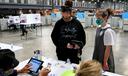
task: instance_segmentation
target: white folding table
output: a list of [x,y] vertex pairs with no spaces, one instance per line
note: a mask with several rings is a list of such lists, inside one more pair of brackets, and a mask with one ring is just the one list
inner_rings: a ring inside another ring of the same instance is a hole
[[[72,64],[66,63],[62,61],[55,60],[50,58],[43,57],[43,62],[44,60],[43,67],[46,67],[48,63],[49,63],[53,64],[51,66],[51,71],[48,76],[61,76],[64,71],[69,70],[73,70],[73,66],[77,66],[74,64]],[[22,68],[28,63],[29,59],[27,60],[26,60],[20,63],[16,68],[17,69],[21,69]],[[121,75],[113,73],[107,72],[103,72],[103,75],[112,76],[124,76],[122,75]],[[17,75],[20,76],[31,76],[28,74],[19,74],[21,75]]]
[[0,49],[9,49],[13,51],[16,51],[22,49],[24,48],[22,47],[11,44],[0,43]]

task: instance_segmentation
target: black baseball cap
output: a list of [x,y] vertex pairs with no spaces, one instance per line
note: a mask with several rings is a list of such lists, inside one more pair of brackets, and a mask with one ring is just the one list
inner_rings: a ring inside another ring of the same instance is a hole
[[72,10],[72,8],[67,6],[61,6],[61,11],[64,12],[71,12]]
[[15,53],[9,49],[0,49],[0,69],[6,70],[5,71],[15,67],[19,64],[19,62],[15,57]]

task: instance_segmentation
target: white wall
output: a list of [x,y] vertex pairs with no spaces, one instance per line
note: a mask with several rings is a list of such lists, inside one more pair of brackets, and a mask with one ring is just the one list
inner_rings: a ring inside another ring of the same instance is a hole
[[14,3],[17,3],[17,0],[14,0]]
[[9,3],[9,0],[5,0],[5,3]]
[[47,4],[50,5],[50,0],[47,0]]
[[0,0],[1,3],[3,1],[1,0]]
[[24,3],[24,0],[21,0],[21,3]]
[[35,0],[28,0],[28,4],[37,4],[37,1]]

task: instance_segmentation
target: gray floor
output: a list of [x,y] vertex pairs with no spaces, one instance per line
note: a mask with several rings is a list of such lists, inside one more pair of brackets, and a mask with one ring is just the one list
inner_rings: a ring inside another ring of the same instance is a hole
[[[42,38],[40,35],[40,29],[38,32],[38,36],[36,36],[35,32],[31,32],[29,31],[28,39],[26,41],[24,37],[22,41],[20,35],[21,32],[6,31],[0,32],[0,42],[5,43],[11,44],[12,42],[15,45],[22,46],[23,48],[22,50],[16,51],[15,51],[17,59],[20,61],[26,60],[27,59],[31,57],[32,55],[33,57],[33,51],[38,49],[43,51],[43,54],[44,56],[52,58],[57,59],[55,49],[55,47],[52,42],[50,36],[51,32],[53,28],[52,26],[43,26],[42,31]],[[128,63],[128,54],[127,56],[128,50],[128,43],[127,45],[128,39],[128,32],[123,32],[120,30],[118,30],[117,33],[117,39],[116,44],[113,49],[115,58],[116,72],[116,73],[121,74],[127,76],[128,74],[128,67],[127,69]],[[94,40],[95,32],[95,28],[87,28],[86,30],[85,28],[87,39],[87,43],[83,50],[82,59],[83,60],[91,59],[94,47]]]

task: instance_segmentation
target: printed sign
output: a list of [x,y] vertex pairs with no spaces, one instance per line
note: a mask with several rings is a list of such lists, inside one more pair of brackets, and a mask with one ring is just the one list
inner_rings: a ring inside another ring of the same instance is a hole
[[11,24],[20,23],[20,17],[18,16],[9,16],[8,24],[9,23]]

